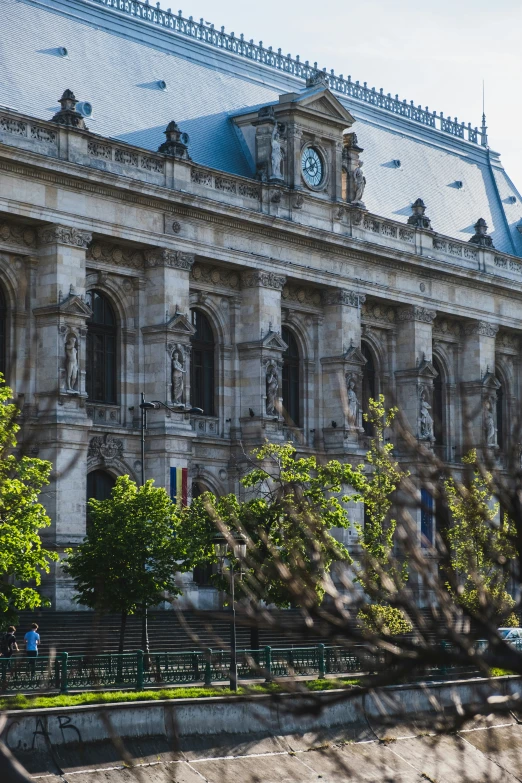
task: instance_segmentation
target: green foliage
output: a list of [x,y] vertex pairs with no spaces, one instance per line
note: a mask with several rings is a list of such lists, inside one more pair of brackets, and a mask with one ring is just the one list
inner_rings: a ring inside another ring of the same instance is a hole
[[36,589],[41,583],[41,574],[49,572],[51,562],[58,559],[56,553],[45,550],[42,546],[39,532],[50,524],[50,520],[38,499],[42,488],[49,483],[51,463],[27,456],[17,457],[8,452],[16,445],[16,436],[20,428],[16,420],[19,414],[18,408],[10,401],[13,392],[4,382],[0,374],[0,614],[3,626],[16,621],[17,610],[32,609],[49,603]]
[[[298,594],[320,600],[324,593],[323,580],[333,561],[352,562],[348,550],[328,532],[333,527],[348,527],[350,523],[343,503],[349,498],[344,494],[346,486],[362,487],[365,480],[360,468],[354,468],[334,460],[320,466],[314,457],[296,459],[296,449],[290,444],[279,445],[267,443],[252,453],[259,464],[242,479],[243,488],[255,491],[255,496],[241,503],[234,494],[218,499],[209,492],[193,501],[190,507],[182,512],[182,571],[202,563],[215,562],[212,539],[218,529],[240,530],[249,537],[249,576],[243,588],[254,590],[257,598],[284,608],[295,602]],[[225,589],[227,581],[216,576],[213,580]]]
[[517,626],[518,618],[511,611],[515,602],[506,589],[509,578],[509,569],[504,566],[515,557],[514,537],[515,531],[513,523],[505,516],[498,523],[499,506],[494,499],[491,474],[479,472],[476,451],[472,450],[462,460],[471,476],[465,485],[450,477],[445,483],[446,496],[453,523],[447,533],[452,565],[462,580],[454,599],[476,617],[485,616],[495,621]]
[[175,582],[178,549],[176,539],[180,516],[164,488],[155,488],[151,479],[141,488],[126,475],[117,479],[110,498],[103,501],[89,500],[89,523],[85,539],[75,550],[68,549],[64,569],[74,579],[78,602],[102,613],[113,612],[132,614],[144,607],[154,606],[161,601],[165,590],[172,595],[180,592]]
[[409,621],[407,621],[402,611],[395,607],[379,604],[370,604],[358,612],[358,620],[367,628],[377,634],[394,635],[398,635],[408,633],[412,631],[413,627]]

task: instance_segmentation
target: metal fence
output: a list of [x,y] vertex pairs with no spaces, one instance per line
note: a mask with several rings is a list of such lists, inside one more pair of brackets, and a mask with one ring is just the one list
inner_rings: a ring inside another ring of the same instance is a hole
[[[122,655],[110,653],[96,655],[70,656],[65,652],[48,657],[25,658],[14,656],[10,659],[0,659],[0,693],[61,692],[114,688],[142,690],[147,687],[192,684],[210,685],[215,682],[224,682],[230,679],[230,651],[210,649],[179,652],[154,652],[146,655],[140,650]],[[307,647],[272,648],[268,646],[259,650],[237,650],[238,678],[243,679],[262,679],[269,681],[273,678],[299,676],[315,676],[321,678],[329,674],[336,675],[374,671],[387,666],[384,654],[375,654],[362,646],[347,647],[318,645]],[[515,648],[522,652],[522,639],[512,642]],[[433,671],[444,674],[452,667],[443,666]],[[477,652],[481,652],[487,643],[478,641]],[[442,642],[442,647],[449,653],[449,645]]]

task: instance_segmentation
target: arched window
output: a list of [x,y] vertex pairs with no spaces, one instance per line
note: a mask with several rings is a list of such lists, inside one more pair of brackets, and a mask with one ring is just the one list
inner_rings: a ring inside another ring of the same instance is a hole
[[111,495],[112,490],[115,484],[115,480],[113,476],[103,470],[98,469],[90,472],[87,476],[87,500],[92,499],[100,500],[100,501],[108,499]]
[[[367,413],[369,408],[369,399],[376,399],[376,387],[375,366],[373,353],[365,342],[361,343],[361,351],[367,363],[363,366],[362,389],[362,414]],[[369,422],[365,421],[363,416],[363,428],[366,435],[373,436],[373,425]]]
[[87,353],[86,384],[88,397],[91,402],[117,403],[116,388],[116,369],[117,328],[114,312],[107,298],[97,291],[90,291],[88,295],[89,305],[94,313],[87,323]]
[[281,334],[283,340],[288,346],[286,350],[283,354],[282,385],[282,392],[283,406],[286,413],[296,427],[300,427],[300,377],[299,354],[297,342],[293,333],[287,328],[283,326]]
[[210,323],[205,314],[195,308],[192,312],[192,324],[195,328],[195,333],[191,339],[192,348],[191,365],[191,404],[202,409],[205,415],[210,416],[215,415],[215,406],[214,402],[215,390],[215,344],[213,331]]
[[443,379],[440,365],[436,358],[433,358],[432,363],[434,368],[438,374],[433,383],[433,398],[432,411],[434,426],[434,437],[436,445],[443,445],[444,441],[443,414],[443,404],[444,396]]
[[0,288],[0,371],[6,378],[7,366],[6,346],[7,328],[7,308],[5,295],[1,285]]
[[497,375],[496,378],[500,385],[496,392],[496,416],[497,438],[497,444],[500,449],[503,449],[504,445],[504,432],[503,428],[504,412],[504,399],[503,386],[500,378]]

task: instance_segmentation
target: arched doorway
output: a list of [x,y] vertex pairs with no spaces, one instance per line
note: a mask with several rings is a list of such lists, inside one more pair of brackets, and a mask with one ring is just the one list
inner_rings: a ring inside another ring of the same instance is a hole
[[301,422],[300,409],[300,362],[299,351],[297,341],[292,331],[286,327],[282,327],[281,336],[288,347],[283,354],[282,383],[282,397],[284,410],[294,426],[299,427]]

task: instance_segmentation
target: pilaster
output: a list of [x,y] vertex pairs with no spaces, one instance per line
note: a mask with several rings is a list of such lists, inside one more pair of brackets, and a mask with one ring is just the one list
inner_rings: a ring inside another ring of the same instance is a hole
[[465,448],[473,446],[486,446],[493,449],[497,447],[497,390],[500,385],[495,376],[495,343],[498,326],[485,321],[474,321],[466,324],[464,331],[465,338],[461,364],[463,423]]

